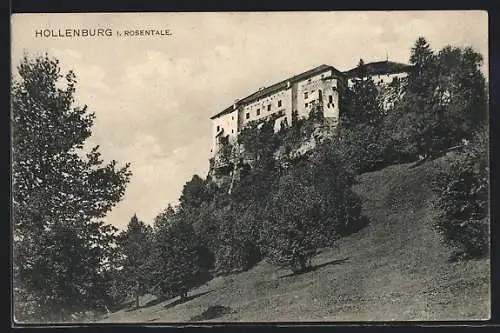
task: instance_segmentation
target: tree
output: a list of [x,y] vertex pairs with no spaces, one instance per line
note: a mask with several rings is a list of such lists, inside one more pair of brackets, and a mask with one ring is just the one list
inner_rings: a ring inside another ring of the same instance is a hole
[[361,124],[375,126],[379,123],[383,116],[382,109],[379,100],[379,92],[373,80],[366,70],[363,60],[361,58],[357,66],[358,71],[358,78],[353,79],[353,85],[346,93],[347,98],[344,111],[342,125],[348,128],[352,128]]
[[131,219],[126,230],[120,234],[119,243],[119,250],[123,257],[121,273],[120,277],[124,282],[122,285],[128,290],[133,290],[133,294],[135,299],[135,307],[139,308],[139,297],[146,292],[150,284],[150,276],[149,272],[152,267],[151,258],[152,252],[153,232],[152,228],[141,221],[134,215]]
[[189,290],[204,280],[207,273],[203,264],[203,254],[199,245],[200,243],[192,225],[184,220],[181,211],[173,215],[163,216],[169,220],[158,223],[161,227],[155,231],[155,260],[158,271],[157,279],[155,283],[164,295],[186,297]]
[[349,164],[352,170],[358,173],[369,171],[381,165],[384,159],[385,150],[382,141],[383,122],[386,115],[382,107],[381,96],[380,90],[375,84],[371,76],[367,73],[366,68],[361,58],[357,68],[358,78],[353,79],[353,86],[347,90],[344,99],[345,108],[342,115],[341,132],[341,137],[335,139],[337,145],[340,145],[339,151],[342,151],[345,163]]
[[456,249],[456,258],[463,257],[467,258],[481,257],[487,254],[489,249],[489,181],[488,142],[487,127],[476,132],[471,142],[452,160],[450,170],[438,175],[435,190],[438,196],[434,203],[440,213],[437,219],[436,227],[447,243]]
[[464,139],[470,140],[473,132],[485,123],[487,112],[486,106],[485,81],[480,69],[482,56],[470,48],[459,48],[448,46],[435,54],[425,39],[421,37],[415,42],[410,59],[412,66],[401,101],[387,119],[385,136],[391,138],[394,145],[403,154],[415,156],[420,155],[431,156],[441,152],[451,146],[459,144]]
[[288,175],[280,179],[279,187],[275,190],[267,206],[267,220],[264,231],[267,242],[265,252],[269,259],[275,264],[289,268],[295,273],[305,272],[311,265],[310,260],[315,253],[323,235],[321,233],[320,204],[321,200],[318,192],[309,184],[302,182],[299,177]]
[[192,179],[185,184],[183,188],[182,193],[180,197],[180,207],[188,209],[192,207],[197,209],[201,204],[202,202],[206,200],[206,191],[205,184],[202,178],[197,175],[193,175]]
[[480,70],[483,59],[481,55],[469,47],[463,48],[447,46],[438,52],[437,58],[439,70],[438,85],[436,93],[440,104],[445,110],[446,115],[443,124],[448,133],[450,144],[456,144],[464,139],[471,140],[474,133],[485,125],[487,120],[486,89],[485,79]]
[[[58,61],[46,55],[33,58],[24,57],[17,68],[18,74],[12,79],[12,152],[14,260],[14,283],[16,304],[30,303],[35,305],[30,309],[15,308],[15,320],[29,321],[66,320],[71,313],[102,306],[104,295],[101,288],[107,284],[105,263],[110,261],[116,229],[100,221],[122,197],[131,175],[128,164],[119,169],[115,160],[106,164],[102,161],[98,146],[85,153],[82,146],[90,135],[95,115],[87,111],[87,107],[74,106],[74,96],[77,80],[72,70],[62,76]],[[65,88],[58,87],[64,77]]]

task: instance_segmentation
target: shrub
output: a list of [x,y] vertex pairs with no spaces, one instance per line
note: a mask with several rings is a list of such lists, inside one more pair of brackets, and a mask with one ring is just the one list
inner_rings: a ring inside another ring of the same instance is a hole
[[481,257],[487,254],[489,246],[489,222],[488,205],[489,175],[487,159],[487,130],[475,136],[473,141],[455,158],[448,173],[441,174],[436,189],[439,195],[434,205],[441,211],[437,221],[437,229],[443,235],[446,242],[457,249],[457,255],[468,257]]

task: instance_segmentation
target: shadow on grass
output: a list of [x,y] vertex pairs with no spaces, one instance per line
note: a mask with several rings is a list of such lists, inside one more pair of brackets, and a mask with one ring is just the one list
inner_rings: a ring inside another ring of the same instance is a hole
[[225,306],[216,305],[214,306],[210,306],[209,308],[199,315],[194,316],[190,318],[189,322],[195,322],[212,319],[219,318],[227,314],[235,313],[235,311],[234,310],[230,308]]
[[186,297],[182,299],[182,298],[177,299],[177,300],[167,304],[164,307],[164,309],[168,309],[187,302],[202,296],[210,293],[214,291],[215,290],[208,290],[210,291],[203,292]]
[[355,222],[351,223],[340,231],[341,236],[344,237],[354,234],[358,232],[362,229],[369,225],[371,221],[367,217],[363,215]]
[[346,258],[334,260],[317,265],[309,267],[309,268],[301,272],[287,274],[280,277],[281,278],[283,278],[295,276],[303,274],[314,271],[326,266],[333,265],[339,265],[344,263],[350,259],[351,258],[347,257]]
[[129,311],[133,311],[129,308],[132,307],[134,305],[135,301],[131,300],[133,301],[130,301],[118,304],[119,305],[111,306],[109,309],[111,313],[116,312],[122,310],[126,311],[125,312]]
[[141,308],[145,308],[153,306],[165,301],[174,297],[171,296],[161,296],[156,299],[152,300],[141,306],[139,307]]
[[448,259],[448,263],[454,263],[464,261],[478,261],[483,259],[489,257],[489,253],[486,251],[481,251],[477,253],[472,254],[464,251],[455,251],[450,255]]

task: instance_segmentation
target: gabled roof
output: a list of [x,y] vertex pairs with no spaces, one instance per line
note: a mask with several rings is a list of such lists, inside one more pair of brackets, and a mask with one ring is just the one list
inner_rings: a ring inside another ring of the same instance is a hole
[[[364,70],[368,75],[389,74],[394,74],[408,72],[412,66],[406,64],[389,61],[380,61],[378,62],[373,62],[364,64]],[[343,73],[349,78],[356,77],[360,77],[360,68],[355,67]]]
[[[267,96],[279,91],[287,88],[287,83],[290,82],[290,84],[306,79],[328,70],[332,70],[334,76],[340,76],[345,77],[344,73],[341,72],[332,66],[323,64],[312,69],[289,78],[272,85],[259,90],[240,100],[236,102],[237,107],[238,106],[247,104],[259,99]],[[214,115],[209,119],[214,119],[226,114],[230,113],[235,110],[233,105]]]

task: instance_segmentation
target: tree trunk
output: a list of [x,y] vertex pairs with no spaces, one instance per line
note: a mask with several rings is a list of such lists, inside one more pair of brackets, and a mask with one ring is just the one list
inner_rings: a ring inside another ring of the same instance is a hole
[[139,282],[136,282],[135,291],[135,308],[139,308]]

